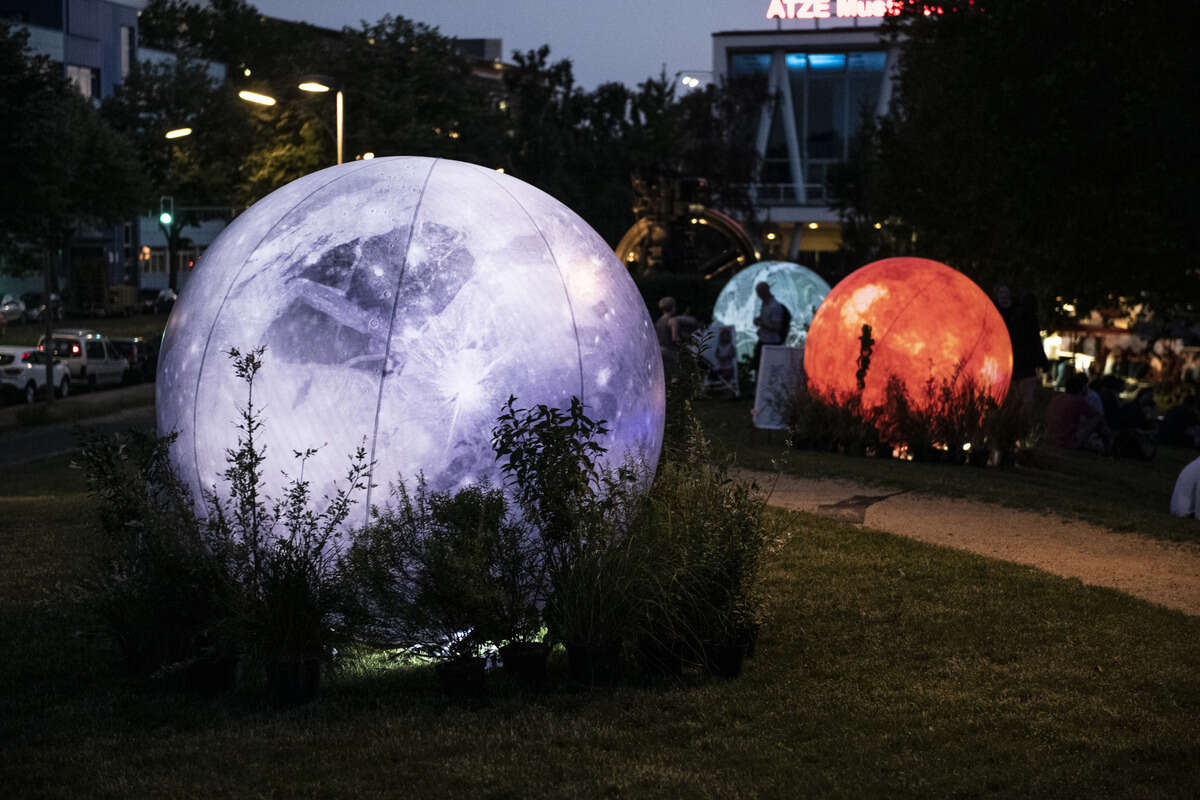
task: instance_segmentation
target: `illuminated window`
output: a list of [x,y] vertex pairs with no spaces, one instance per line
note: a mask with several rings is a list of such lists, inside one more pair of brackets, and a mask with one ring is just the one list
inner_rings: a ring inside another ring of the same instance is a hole
[[759,75],[765,75],[769,69],[771,57],[769,53],[735,53],[730,56],[730,73],[733,78]]
[[67,79],[83,97],[99,99],[101,95],[100,72],[98,68],[70,64],[66,66]]
[[143,262],[145,272],[154,273],[166,273],[167,255],[164,248],[151,248],[148,261]]

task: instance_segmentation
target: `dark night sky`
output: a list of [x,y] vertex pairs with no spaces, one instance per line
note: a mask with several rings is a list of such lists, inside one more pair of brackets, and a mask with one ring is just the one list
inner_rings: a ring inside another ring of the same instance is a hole
[[[302,20],[326,27],[358,26],[360,20],[374,21],[389,13],[437,26],[443,34],[463,38],[502,38],[506,61],[514,49],[523,51],[549,43],[553,60],[568,58],[573,62],[577,82],[587,90],[609,80],[633,85],[658,72],[666,65],[667,74],[711,69],[711,33],[716,31],[770,29],[776,24],[765,19],[769,0],[524,0],[256,0],[250,1],[263,13],[278,18]],[[784,28],[800,28],[804,23],[787,21]]]

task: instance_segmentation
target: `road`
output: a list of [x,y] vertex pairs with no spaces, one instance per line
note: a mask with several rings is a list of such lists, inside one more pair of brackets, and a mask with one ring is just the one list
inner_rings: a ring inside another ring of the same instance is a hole
[[122,432],[131,428],[146,431],[153,431],[155,426],[155,413],[152,404],[126,409],[110,415],[89,419],[79,423],[65,423],[27,428],[21,428],[0,432],[0,467],[16,466],[40,459],[72,452],[78,448],[75,433],[76,427],[108,433]]

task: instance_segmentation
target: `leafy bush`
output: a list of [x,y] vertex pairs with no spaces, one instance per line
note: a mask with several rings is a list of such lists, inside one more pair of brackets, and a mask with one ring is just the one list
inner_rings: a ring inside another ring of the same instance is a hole
[[101,619],[138,673],[188,663],[209,653],[235,654],[253,663],[330,657],[338,640],[350,636],[346,588],[339,570],[337,536],[354,503],[354,493],[365,488],[368,469],[364,447],[352,457],[345,484],[315,510],[303,465],[316,451],[294,453],[300,468],[281,499],[272,499],[264,494],[262,474],[266,454],[255,438],[263,424],[253,396],[253,381],[262,363],[262,348],[244,354],[231,349],[235,372],[247,385],[247,403],[240,413],[238,444],[227,453],[226,497],[207,490],[198,504],[170,467],[169,450],[176,436],[154,437],[134,433],[112,438],[87,435],[77,465],[85,470],[90,491],[100,502],[100,522],[105,541],[104,558],[85,585]]
[[826,396],[818,392],[804,392],[797,398],[790,426],[792,441],[795,446],[861,455],[874,453],[888,457],[898,447],[917,460],[982,463],[994,451],[1007,463],[1018,448],[1030,446],[1036,437],[1035,415],[1022,408],[1018,398],[1009,396],[1002,404],[976,382],[955,372],[952,376],[927,381],[919,397],[913,397],[899,376],[888,376],[883,404],[876,407],[863,407],[861,391]]
[[233,588],[225,561],[210,548],[206,529],[193,514],[190,495],[171,469],[167,451],[176,437],[157,437],[133,431],[110,438],[90,431],[81,434],[81,448],[71,467],[82,471],[91,494],[99,500],[100,550],[90,574],[82,581],[88,608],[112,638],[132,673],[145,676],[164,670],[178,670],[223,648],[218,634],[230,607]]
[[526,528],[509,518],[504,493],[486,483],[464,488],[457,493],[431,492],[422,477],[411,495],[402,482],[392,488],[392,503],[375,511],[371,523],[358,533],[346,559],[346,570],[361,597],[366,633],[373,642],[439,659],[475,657],[488,642],[527,641],[535,638],[541,627],[537,609],[539,567]]

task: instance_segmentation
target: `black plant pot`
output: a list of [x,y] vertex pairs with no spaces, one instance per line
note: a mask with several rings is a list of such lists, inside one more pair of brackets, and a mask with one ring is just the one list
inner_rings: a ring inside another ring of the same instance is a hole
[[653,636],[641,636],[638,640],[637,660],[641,671],[648,676],[658,678],[679,678],[682,674],[684,645],[681,641],[669,637]]
[[300,659],[279,659],[268,664],[266,670],[268,698],[274,706],[289,706],[303,704],[314,699],[318,691],[320,680],[320,660],[316,658],[304,658]]
[[434,666],[442,693],[452,698],[472,698],[481,697],[486,694],[486,660],[482,658],[468,657],[442,662]]
[[586,686],[613,686],[621,677],[621,647],[619,643],[588,644],[584,643],[567,643],[569,677],[572,682]]
[[748,647],[747,641],[742,640],[736,641],[704,642],[705,667],[709,673],[716,677],[733,678],[740,676]]
[[549,648],[546,644],[538,642],[512,642],[499,648],[504,673],[517,684],[525,688],[538,689],[545,687],[547,680],[547,663]]

